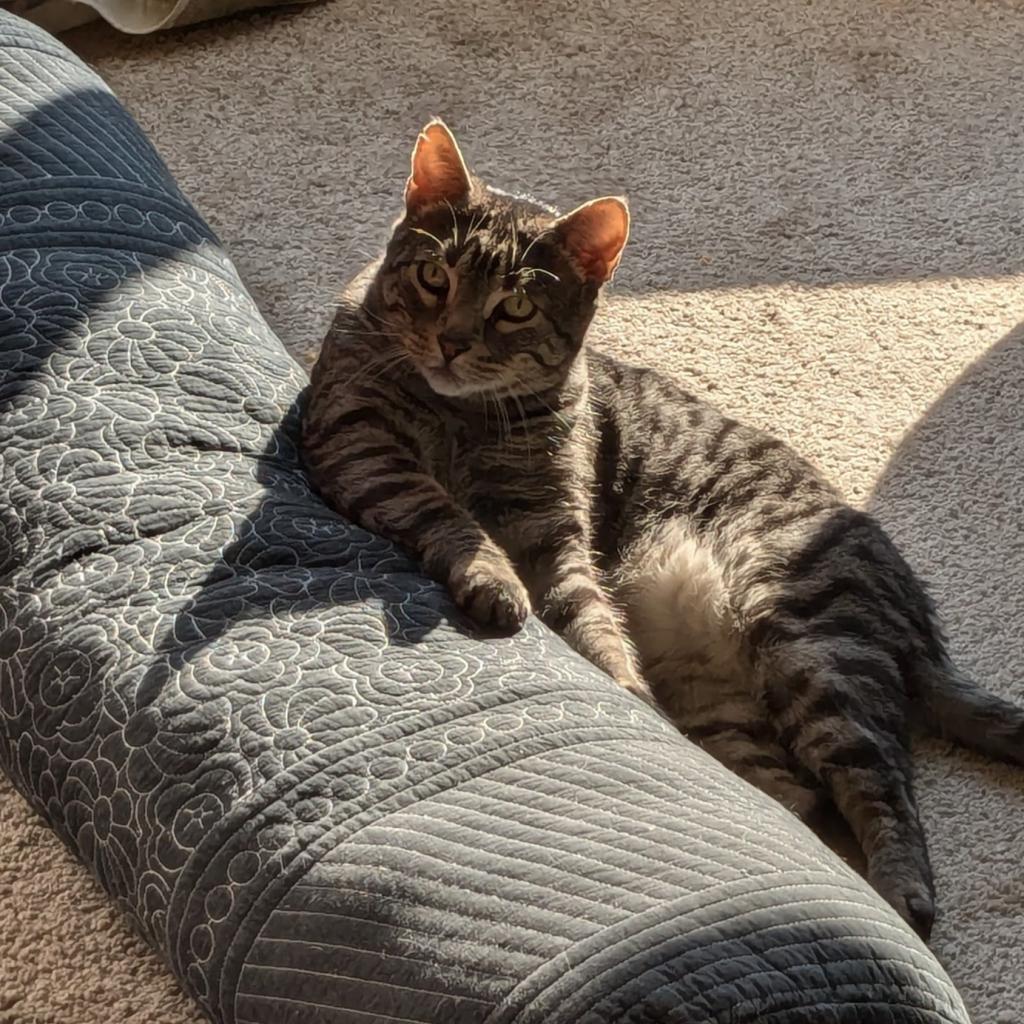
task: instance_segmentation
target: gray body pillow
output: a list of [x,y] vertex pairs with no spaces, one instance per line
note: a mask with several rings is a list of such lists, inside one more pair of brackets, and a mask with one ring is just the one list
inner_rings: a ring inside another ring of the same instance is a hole
[[338,518],[312,494],[297,453],[297,405],[305,379],[265,324],[216,241],[130,119],[96,77],[47,34],[0,14],[0,765],[96,876],[214,1020],[231,1024],[442,1022],[446,1024],[965,1024],[966,1012],[940,966],[895,915],[781,808],[732,777],[533,622],[516,638],[481,640],[461,621],[445,595],[398,550]]

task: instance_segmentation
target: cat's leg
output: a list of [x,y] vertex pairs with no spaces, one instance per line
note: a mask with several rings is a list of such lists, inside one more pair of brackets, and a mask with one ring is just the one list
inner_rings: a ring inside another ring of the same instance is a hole
[[802,819],[812,818],[821,807],[824,793],[814,779],[798,778],[754,689],[748,662],[731,614],[724,574],[713,550],[682,521],[667,521],[629,549],[617,577],[617,592],[626,610],[630,635],[637,648],[642,670],[664,712],[684,734],[738,775],[770,795]]
[[[663,688],[655,685],[655,692],[684,734],[736,774],[775,799],[803,821],[813,820],[822,808],[824,797],[821,787],[809,779],[798,778],[770,723],[766,721],[763,708],[752,698],[735,697],[682,714],[672,714],[674,702],[671,696],[662,697]],[[678,694],[679,686],[677,681],[670,689]]]
[[581,654],[612,677],[625,689],[656,707],[648,685],[638,670],[635,652],[626,632],[622,617],[600,582],[586,538],[588,534],[587,523],[580,519],[549,515],[521,519],[517,522],[518,562],[541,619]]
[[573,564],[569,556],[560,562],[560,570],[540,597],[538,603],[542,620],[569,643],[577,651],[609,675],[623,688],[652,706],[656,704],[647,683],[639,672],[634,651],[626,633],[619,613],[601,587],[593,571],[585,571],[582,563]]
[[445,583],[458,606],[478,624],[505,630],[515,630],[522,626],[530,610],[529,596],[506,554],[471,516],[456,505],[437,481],[425,474],[406,480],[401,497],[383,497],[371,489],[363,497],[370,503],[359,510],[360,522],[368,528],[398,541],[416,553],[428,574]]
[[437,480],[422,470],[411,446],[401,440],[402,434],[379,410],[359,408],[338,410],[326,423],[305,422],[306,461],[314,482],[329,503],[365,528],[402,544],[418,556],[428,574],[447,585],[456,603],[477,623],[504,630],[519,629],[530,611],[529,596],[505,552]]
[[782,640],[762,650],[758,660],[766,699],[783,744],[790,754],[824,784],[866,856],[868,882],[927,940],[936,914],[934,884],[924,836],[912,788],[912,762],[905,735],[904,711],[893,695],[903,692],[898,667],[885,653],[862,641],[858,651],[852,638],[842,645],[807,637]]

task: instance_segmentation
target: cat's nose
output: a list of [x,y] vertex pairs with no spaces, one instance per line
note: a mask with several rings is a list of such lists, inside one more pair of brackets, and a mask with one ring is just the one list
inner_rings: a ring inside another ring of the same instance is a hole
[[456,357],[470,348],[473,340],[472,336],[453,332],[444,332],[438,336],[438,346],[446,363],[452,362]]

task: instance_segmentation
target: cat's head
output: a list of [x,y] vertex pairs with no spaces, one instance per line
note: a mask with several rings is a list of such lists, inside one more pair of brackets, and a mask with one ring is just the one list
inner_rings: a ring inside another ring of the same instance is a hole
[[406,350],[413,364],[435,392],[449,396],[540,393],[561,386],[579,353],[601,289],[615,271],[628,236],[629,214],[623,199],[608,197],[589,202],[564,216],[541,204],[489,188],[469,173],[454,138],[443,122],[433,121],[418,135],[405,192],[405,214],[396,225],[368,299],[377,323]]

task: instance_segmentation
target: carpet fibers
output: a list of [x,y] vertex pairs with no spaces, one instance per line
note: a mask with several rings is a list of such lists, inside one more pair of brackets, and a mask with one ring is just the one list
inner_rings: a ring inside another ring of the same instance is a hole
[[[1024,122],[1024,4],[1015,1],[721,0],[555,0],[549,3],[335,0],[292,12],[261,14],[147,38],[119,38],[99,24],[76,31],[69,40],[105,76],[145,127],[189,194],[220,233],[268,319],[299,357],[316,348],[340,286],[381,243],[396,213],[414,133],[433,114],[447,118],[473,167],[495,185],[530,192],[564,207],[611,191],[629,194],[634,235],[593,341],[632,359],[657,365],[735,414],[772,429],[822,465],[851,498],[879,515],[934,591],[961,664],[993,688],[1024,701]],[[48,832],[4,785],[0,789],[0,1022],[7,1024],[184,1024],[198,1019],[167,975]],[[920,795],[937,874],[941,911],[933,943],[979,1024],[1016,1024],[1024,1019],[1024,775],[933,742],[919,751]]]

